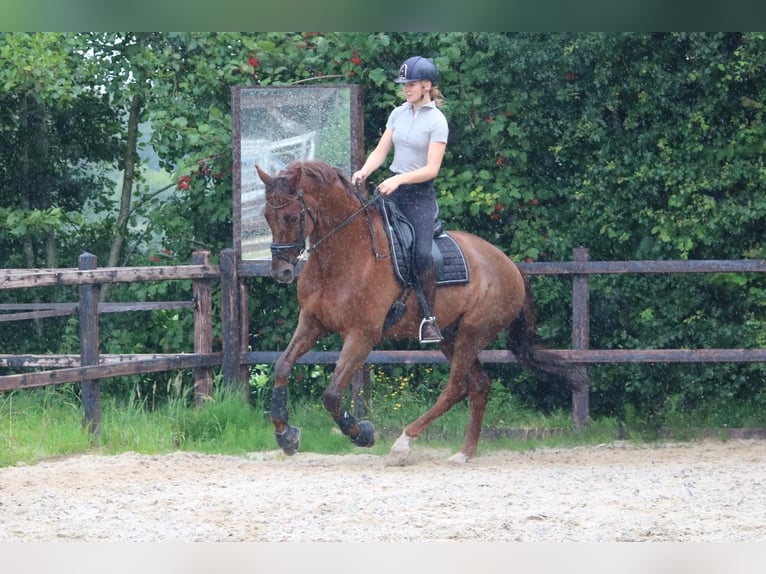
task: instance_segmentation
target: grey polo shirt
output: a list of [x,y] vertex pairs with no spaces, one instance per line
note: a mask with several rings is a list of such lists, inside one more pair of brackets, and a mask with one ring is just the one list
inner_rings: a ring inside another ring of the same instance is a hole
[[417,113],[413,113],[413,107],[408,101],[392,110],[385,127],[393,130],[394,157],[389,169],[395,173],[409,172],[422,167],[426,165],[428,148],[431,141],[447,143],[449,130],[446,118],[440,109],[432,102],[420,107]]

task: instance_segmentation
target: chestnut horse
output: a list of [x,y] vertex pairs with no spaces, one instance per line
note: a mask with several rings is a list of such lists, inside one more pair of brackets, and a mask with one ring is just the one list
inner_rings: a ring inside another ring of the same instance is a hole
[[[358,421],[343,408],[343,391],[381,337],[396,339],[417,338],[422,311],[414,298],[400,321],[384,329],[385,319],[404,288],[393,271],[390,247],[380,210],[361,198],[341,171],[321,161],[294,162],[274,177],[255,167],[265,186],[265,217],[273,234],[271,274],[276,281],[289,284],[298,277],[297,289],[300,311],[297,327],[288,345],[275,364],[275,379],[270,408],[278,445],[289,455],[298,451],[301,430],[288,424],[287,387],[292,366],[322,337],[329,333],[339,333],[344,343],[331,380],[323,394],[323,405],[343,431],[357,446],[371,446],[374,442],[374,426],[367,420]],[[410,454],[410,443],[433,421],[467,396],[470,400],[470,418],[461,451],[450,458],[461,463],[475,455],[491,385],[479,362],[479,354],[506,328],[510,349],[523,367],[567,378],[569,369],[554,356],[533,344],[536,334],[535,307],[528,283],[516,265],[500,250],[479,237],[454,230],[450,234],[463,250],[469,272],[470,282],[438,287],[434,310],[444,338],[439,347],[450,363],[449,378],[435,404],[405,428],[390,450],[402,464]],[[307,251],[310,255],[298,276],[296,269],[299,257]]]

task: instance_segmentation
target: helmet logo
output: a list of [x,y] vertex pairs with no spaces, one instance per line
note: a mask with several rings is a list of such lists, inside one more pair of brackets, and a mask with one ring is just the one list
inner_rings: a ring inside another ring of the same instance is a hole
[[400,68],[399,73],[399,78],[402,79],[407,79],[407,74],[408,66],[405,62]]

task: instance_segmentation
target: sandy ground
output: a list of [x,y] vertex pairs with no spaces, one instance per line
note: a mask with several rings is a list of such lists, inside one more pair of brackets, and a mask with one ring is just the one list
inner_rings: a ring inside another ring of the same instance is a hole
[[115,456],[84,455],[45,461],[35,465],[0,468],[0,541],[131,541],[154,542],[233,541],[278,542],[442,541],[603,542],[634,541],[766,541],[766,442],[762,440],[708,441],[646,445],[623,443],[586,447],[484,453],[462,466],[445,460],[450,453],[426,449],[415,442],[412,465],[392,466],[388,457],[365,454],[334,456],[301,453],[289,458],[277,451],[252,454],[246,457],[214,456],[180,452],[162,456],[144,456],[132,453]]

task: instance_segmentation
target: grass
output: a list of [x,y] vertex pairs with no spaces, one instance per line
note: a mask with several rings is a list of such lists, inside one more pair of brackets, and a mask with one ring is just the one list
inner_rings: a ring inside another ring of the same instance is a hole
[[31,462],[53,456],[69,454],[86,451],[90,448],[90,439],[82,424],[82,413],[78,399],[68,393],[59,393],[48,391],[4,394],[0,399],[0,466],[6,466],[20,461]]
[[[119,402],[112,398],[102,399],[102,432],[94,437],[84,428],[82,408],[74,386],[63,385],[34,390],[16,391],[0,395],[0,467],[22,463],[31,464],[47,458],[82,453],[116,454],[129,451],[145,454],[161,454],[179,450],[234,455],[277,449],[272,426],[263,401],[255,405],[245,404],[240,395],[218,390],[213,399],[200,408],[190,407],[187,395],[174,396],[159,407],[138,399]],[[587,429],[576,433],[571,428],[570,414],[564,411],[545,415],[532,411],[517,403],[508,392],[493,392],[486,412],[479,454],[499,449],[522,450],[548,446],[566,447],[611,442],[618,438],[640,441],[659,439],[661,435],[634,416],[626,422],[607,418],[592,421]],[[430,404],[407,393],[399,393],[393,397],[387,394],[373,395],[370,402],[370,418],[377,428],[377,444],[371,449],[359,449],[340,433],[320,402],[298,402],[290,405],[290,423],[303,428],[301,451],[334,454],[361,452],[385,454],[406,425],[427,409]],[[460,448],[469,414],[469,406],[464,401],[432,424],[421,436],[418,444],[455,452]],[[695,439],[694,429],[711,420],[703,412],[696,418],[686,412],[682,420],[675,420],[676,439]],[[522,429],[547,430],[526,435]]]

